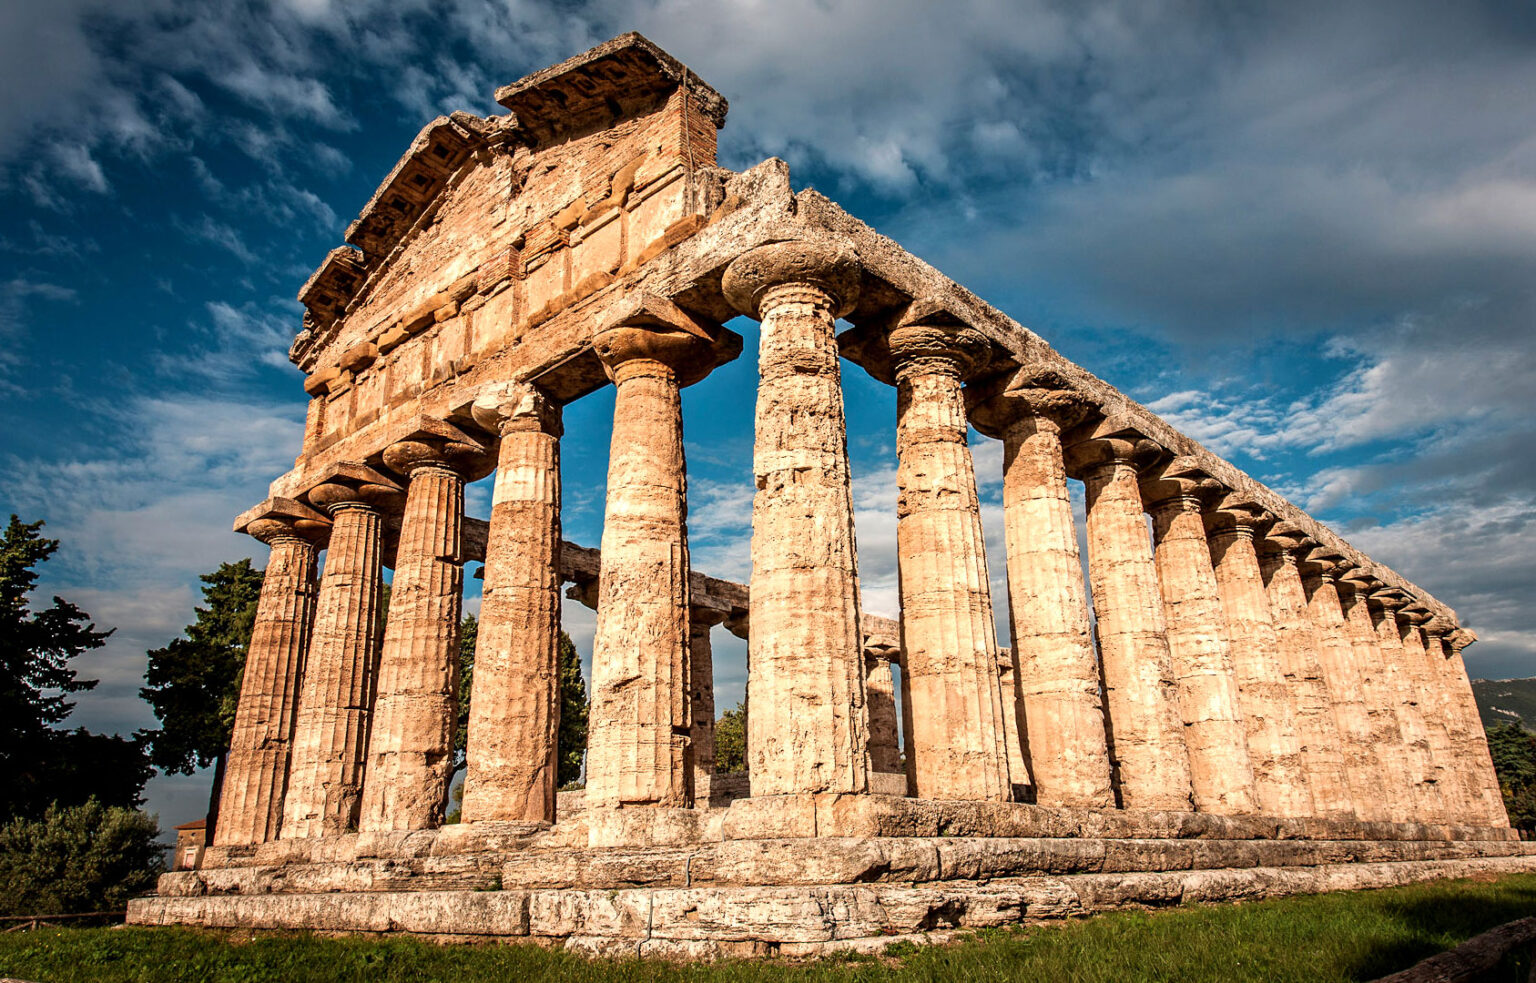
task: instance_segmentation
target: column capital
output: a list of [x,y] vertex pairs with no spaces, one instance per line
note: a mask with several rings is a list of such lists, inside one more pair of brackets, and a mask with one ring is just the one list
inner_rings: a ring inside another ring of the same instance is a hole
[[471,414],[478,425],[494,435],[503,436],[509,433],[532,431],[546,433],[559,438],[563,433],[561,405],[533,384],[515,381],[488,386],[477,395],[471,407]]
[[888,332],[887,340],[895,376],[899,380],[908,373],[941,373],[965,381],[988,364],[991,356],[991,342],[982,333],[962,324],[900,324]]
[[366,507],[376,510],[395,507],[403,503],[403,489],[394,479],[370,467],[359,463],[343,462],[331,466],[322,471],[317,482],[301,496],[311,506],[335,515],[337,511],[350,507]]
[[981,433],[1000,439],[1022,427],[1027,433],[1046,430],[1059,434],[1063,431],[1082,422],[1096,408],[1089,399],[1075,390],[1039,387],[1022,387],[1007,390],[981,402],[970,409],[971,421]]
[[384,465],[397,474],[408,479],[418,469],[434,468],[452,471],[467,481],[479,480],[495,468],[495,456],[484,442],[447,421],[423,416],[408,435],[385,448],[381,455]]
[[740,336],[719,326],[707,326],[666,298],[640,291],[628,298],[593,332],[593,349],[611,379],[617,382],[634,362],[648,362],[667,367],[682,387],[700,381],[718,364],[737,357],[743,344]]
[[323,543],[329,535],[331,520],[324,514],[297,500],[273,496],[243,513],[235,520],[234,531],[247,534],[270,546],[283,539],[298,538],[314,544]]
[[1140,489],[1144,502],[1151,511],[1185,512],[1198,513],[1202,511],[1205,501],[1216,496],[1223,487],[1187,459],[1182,457],[1171,459],[1151,469],[1144,469],[1140,477]]
[[1156,444],[1133,432],[1102,437],[1094,437],[1069,443],[1065,449],[1064,460],[1070,476],[1082,477],[1100,468],[1116,465],[1129,466],[1139,472],[1156,460],[1161,450]]
[[722,289],[728,301],[741,313],[760,319],[766,309],[775,305],[763,303],[782,286],[808,288],[824,296],[833,316],[838,318],[851,310],[859,295],[861,267],[853,248],[838,238],[813,240],[792,240],[761,246],[739,256],[727,267],[722,280]]

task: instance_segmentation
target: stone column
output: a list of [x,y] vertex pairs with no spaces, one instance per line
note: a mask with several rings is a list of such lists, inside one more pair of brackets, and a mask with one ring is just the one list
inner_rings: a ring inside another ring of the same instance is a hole
[[974,467],[969,447],[961,381],[987,361],[991,344],[975,330],[943,324],[903,324],[887,335],[897,388],[897,540],[907,692],[912,698],[913,744],[909,747],[911,795],[922,798],[1006,801],[1012,797],[998,669],[997,647]]
[[1259,558],[1275,628],[1278,658],[1292,697],[1296,731],[1316,815],[1344,817],[1355,815],[1354,803],[1345,763],[1343,745],[1327,678],[1319,659],[1320,642],[1308,616],[1307,602],[1291,541],[1266,539]]
[[693,801],[689,757],[689,560],[686,532],[686,485],[680,388],[708,371],[709,334],[668,301],[625,312],[594,335],[594,349],[616,387],[599,582],[587,764],[587,807],[686,807]]
[[1097,622],[1108,723],[1108,745],[1122,808],[1188,811],[1192,808],[1190,767],[1179,713],[1177,688],[1171,664],[1167,628],[1133,456],[1136,444],[1131,439],[1109,438],[1084,442],[1069,449],[1069,466],[1082,476],[1086,486],[1089,571]]
[[754,460],[757,489],[753,509],[751,623],[749,684],[753,702],[748,739],[752,795],[810,792],[865,792],[869,783],[857,571],[852,502],[835,319],[853,306],[859,283],[858,263],[848,246],[795,241],[763,246],[739,257],[727,269],[721,286],[737,310],[761,320]]
[[1006,392],[975,411],[974,420],[990,434],[1000,434],[1004,442],[1004,517],[1013,660],[1018,682],[1018,720],[1026,765],[1034,783],[1037,804],[1102,810],[1114,806],[1098,656],[1092,638],[1077,535],[1068,492],[1061,431],[1080,420],[1089,407],[1079,397],[1068,391],[1027,388]]
[[1292,817],[1315,815],[1309,778],[1296,731],[1293,694],[1280,662],[1279,640],[1254,545],[1257,517],[1249,512],[1235,509],[1211,512],[1206,518],[1209,546],[1230,646],[1240,714],[1244,722],[1258,811],[1266,815]]
[[1341,577],[1338,587],[1347,638],[1352,646],[1354,663],[1360,680],[1360,690],[1370,729],[1370,740],[1383,781],[1383,791],[1390,820],[1398,822],[1412,821],[1418,816],[1417,785],[1417,761],[1410,760],[1411,749],[1406,748],[1397,717],[1395,699],[1385,684],[1381,653],[1373,621],[1366,604],[1365,592],[1375,586],[1369,575],[1357,570],[1351,572],[1352,580]]
[[1428,738],[1428,760],[1435,784],[1434,795],[1435,814],[1439,822],[1457,822],[1458,804],[1466,801],[1467,793],[1458,771],[1454,767],[1455,754],[1445,716],[1444,686],[1434,677],[1419,624],[1431,617],[1426,610],[1411,606],[1397,613],[1396,619],[1404,656],[1404,664],[1415,690],[1419,714]]
[[296,502],[288,502],[289,509],[262,508],[262,516],[237,527],[270,547],[247,654],[220,798],[214,846],[252,846],[276,839],[280,832],[303,664],[312,626],[316,593],[316,540],[328,533],[329,521]]
[[559,664],[561,549],[559,444],[562,431],[560,406],[533,386],[518,382],[477,398],[472,411],[478,424],[500,437],[486,549],[485,573],[468,729],[462,821],[554,822],[558,772],[557,741],[561,710]]
[[301,686],[281,836],[286,839],[343,834],[356,828],[379,648],[382,505],[398,503],[400,490],[384,476],[358,465],[346,465],[346,471],[309,490],[308,502],[331,513],[333,524],[317,598],[315,620]]
[[1453,735],[1459,745],[1456,766],[1460,769],[1469,788],[1473,790],[1477,807],[1468,819],[1483,825],[1503,828],[1509,825],[1507,812],[1488,748],[1484,729],[1460,651],[1476,637],[1466,630],[1451,630],[1432,621],[1429,647],[1431,655],[1439,654],[1443,657],[1442,672],[1447,690],[1458,711],[1452,718]]
[[1419,709],[1418,682],[1407,659],[1394,611],[1403,604],[1400,599],[1379,594],[1368,599],[1367,613],[1371,617],[1377,636],[1377,648],[1381,655],[1379,679],[1383,698],[1392,705],[1399,728],[1403,754],[1412,777],[1415,809],[1410,818],[1420,822],[1438,822],[1441,816],[1428,731]]
[[901,760],[901,750],[898,735],[901,725],[897,713],[893,665],[899,661],[899,650],[890,647],[865,645],[866,680],[865,684],[868,715],[868,747],[871,775],[871,791],[878,791],[874,786],[876,775],[900,777],[899,787],[886,786],[882,794],[905,794],[906,780]]
[[1246,744],[1245,724],[1238,710],[1237,688],[1218,588],[1204,528],[1200,495],[1206,488],[1202,481],[1167,475],[1142,482],[1142,494],[1151,507],[1157,572],[1168,631],[1168,642],[1187,748],[1195,808],[1199,811],[1230,815],[1256,812],[1253,771]]
[[715,731],[716,711],[711,636],[711,628],[725,618],[724,612],[694,606],[689,611],[689,661],[687,669],[689,688],[689,753],[694,801],[697,808],[709,807],[715,766]]
[[482,475],[486,448],[440,421],[435,427],[390,445],[383,453],[384,464],[407,481],[407,496],[400,529],[389,608],[380,656],[359,825],[362,831],[433,829],[443,823],[452,771],[459,677],[459,636],[464,582],[462,536],[465,479]]
[[1309,596],[1308,613],[1316,638],[1318,658],[1328,684],[1356,816],[1366,820],[1386,820],[1392,814],[1365,704],[1361,677],[1347,630],[1331,563],[1308,563],[1304,569]]

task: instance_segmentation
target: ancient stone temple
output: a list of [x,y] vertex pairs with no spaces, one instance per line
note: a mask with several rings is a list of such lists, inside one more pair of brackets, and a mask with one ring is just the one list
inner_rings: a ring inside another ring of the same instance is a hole
[[[449,115],[427,125],[299,294],[307,312],[290,357],[307,374],[308,420],[298,461],[235,526],[270,547],[214,835],[198,870],[170,873],[129,911],[136,923],[534,938],[585,951],[695,956],[881,947],[893,939],[1120,907],[1386,885],[1431,878],[1536,869],[1536,852],[1509,829],[1460,653],[1474,638],[1450,609],[814,191],[794,193],[781,160],[736,173],[714,164],[727,102],[686,67],[632,33],[499,90],[504,116]],[[690,567],[680,391],[744,352],[726,323],[741,314],[759,321],[750,584],[724,583]],[[856,368],[896,388],[901,621],[862,613],[841,378]],[[597,550],[561,540],[562,407],[610,384],[617,391],[602,538]],[[566,588],[596,611],[585,794],[556,796],[560,598]],[[710,627],[721,625],[749,642],[748,777],[715,775]],[[457,648],[466,563],[485,567],[461,822],[444,825],[458,703]],[[1008,592],[990,593],[969,427],[1003,443]],[[489,517],[465,515],[465,484],[495,474]],[[1086,485],[1086,580],[1068,490],[1069,478]],[[1012,615],[1007,646],[993,628],[999,606]],[[394,570],[387,619],[379,602],[385,569]]]

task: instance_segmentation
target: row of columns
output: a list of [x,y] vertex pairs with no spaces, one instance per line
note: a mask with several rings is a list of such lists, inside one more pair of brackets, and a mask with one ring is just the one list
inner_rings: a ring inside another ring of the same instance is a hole
[[[1372,579],[1239,503],[1221,500],[1215,482],[1128,432],[1099,433],[1084,422],[1091,408],[1068,391],[1021,387],[967,409],[964,383],[990,362],[990,342],[940,306],[916,303],[882,333],[880,354],[897,389],[898,530],[907,793],[916,797],[1006,801],[1027,785],[1043,805],[1505,823],[1456,643]],[[390,476],[356,464],[335,469],[289,514],[267,514],[246,528],[273,547],[239,705],[216,843],[226,845],[363,830],[422,829],[441,823],[451,766],[462,570],[463,483],[495,470],[462,820],[553,822],[558,711],[560,408],[528,384],[507,384],[477,400],[472,415],[490,441],[436,421],[383,454]],[[785,241],[748,252],[727,267],[721,288],[737,309],[761,321],[754,463],[748,754],[752,796],[869,791],[871,771],[892,768],[889,695],[867,686],[836,320],[856,304],[861,270],[848,247]],[[707,627],[691,616],[680,388],[702,377],[738,339],[659,298],[638,294],[593,333],[593,348],[616,387],[594,649],[586,799],[591,808],[687,807],[707,791],[713,753]],[[1000,664],[968,423],[1004,440],[1004,514],[1013,645]],[[383,516],[404,501],[389,618],[380,626]],[[1067,486],[1068,472],[1085,482],[1091,616]],[[315,548],[329,535],[325,571],[315,586]]]

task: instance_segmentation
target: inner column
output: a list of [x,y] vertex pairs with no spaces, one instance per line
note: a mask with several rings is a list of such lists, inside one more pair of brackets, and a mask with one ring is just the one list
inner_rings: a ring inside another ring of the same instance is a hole
[[754,459],[757,489],[753,509],[748,753],[752,796],[812,792],[866,792],[868,785],[867,736],[860,613],[851,489],[835,319],[851,308],[859,286],[859,267],[847,245],[791,241],[760,247],[739,257],[727,269],[721,286],[737,310],[761,320]]

